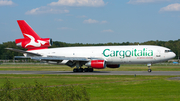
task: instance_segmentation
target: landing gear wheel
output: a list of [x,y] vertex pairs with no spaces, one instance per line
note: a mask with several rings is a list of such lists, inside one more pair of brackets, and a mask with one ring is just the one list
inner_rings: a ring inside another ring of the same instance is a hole
[[85,69],[81,68],[77,70],[79,70],[79,72],[83,72],[83,70]]
[[84,72],[89,72],[89,70],[90,69],[86,68],[85,67]]
[[152,70],[150,69],[148,69],[149,74]]
[[89,72],[93,72],[93,68],[89,68]]
[[74,67],[73,72],[78,72],[78,70],[79,69],[75,68]]
[[150,69],[151,65],[151,63],[150,63],[146,65],[148,66],[148,71],[150,74],[152,70]]

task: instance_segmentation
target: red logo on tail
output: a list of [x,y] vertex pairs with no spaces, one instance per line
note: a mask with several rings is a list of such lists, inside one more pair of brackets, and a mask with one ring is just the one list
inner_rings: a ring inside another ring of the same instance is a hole
[[46,41],[36,40],[39,42],[35,42],[35,38],[32,36],[27,34],[23,34],[30,38],[30,42],[24,46],[26,47],[30,45],[35,47],[39,47],[45,44],[46,43],[48,43]]
[[17,21],[24,37],[23,39],[16,39],[15,41],[17,46],[22,46],[20,47],[25,48],[29,50],[30,49],[42,49],[47,48],[52,45],[52,40],[49,38],[43,38],[39,37],[37,33],[23,20],[19,20]]

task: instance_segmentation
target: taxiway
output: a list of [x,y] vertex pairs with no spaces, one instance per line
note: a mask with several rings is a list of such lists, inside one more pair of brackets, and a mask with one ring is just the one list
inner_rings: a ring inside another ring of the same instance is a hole
[[86,72],[77,72],[77,73],[70,71],[0,71],[0,74],[54,74],[58,75],[56,74],[61,75],[180,75],[180,71],[153,71],[150,73],[149,73],[146,71],[102,71]]

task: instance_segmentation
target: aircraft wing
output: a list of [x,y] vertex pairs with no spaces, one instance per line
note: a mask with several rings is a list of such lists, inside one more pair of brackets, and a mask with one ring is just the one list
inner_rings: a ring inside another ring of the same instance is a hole
[[88,62],[93,59],[98,59],[96,58],[92,58],[78,57],[58,57],[54,56],[56,57],[52,56],[54,57],[29,57],[32,59],[40,61],[45,61],[51,64],[64,64],[69,66],[72,67],[76,66],[76,62],[82,62],[80,63],[84,64]]
[[84,57],[73,57],[57,56],[52,56],[42,57],[42,55],[35,53],[30,52],[22,50],[10,48],[6,48],[6,49],[17,52],[28,54],[30,56],[15,56],[15,58],[29,58],[35,60],[42,61],[46,61],[47,63],[54,64],[64,64],[69,66],[72,67],[76,66],[76,62],[80,63],[79,62],[84,65],[86,63],[92,60],[104,60],[99,58],[87,57],[88,58]]
[[88,58],[80,57],[31,57],[31,59],[37,60],[50,61],[56,61],[65,60],[78,61],[82,61],[86,62],[90,60]]

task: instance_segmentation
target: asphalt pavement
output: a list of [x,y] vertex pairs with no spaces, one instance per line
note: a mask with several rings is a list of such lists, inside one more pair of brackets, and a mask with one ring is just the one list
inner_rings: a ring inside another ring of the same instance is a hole
[[0,71],[0,74],[54,74],[58,75],[56,74],[63,75],[178,75],[176,76],[180,75],[180,71],[153,71],[150,73],[149,73],[146,71],[102,71],[86,72],[79,72],[75,73],[77,72],[67,71]]

